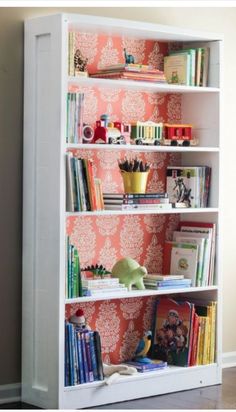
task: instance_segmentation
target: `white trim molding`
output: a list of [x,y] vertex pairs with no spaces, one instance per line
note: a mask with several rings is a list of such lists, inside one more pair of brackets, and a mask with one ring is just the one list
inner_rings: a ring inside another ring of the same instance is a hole
[[222,354],[222,367],[225,368],[236,367],[236,351],[232,352],[227,352]]
[[12,383],[14,384],[10,384],[0,385],[0,404],[15,402],[17,402],[21,401],[21,383]]

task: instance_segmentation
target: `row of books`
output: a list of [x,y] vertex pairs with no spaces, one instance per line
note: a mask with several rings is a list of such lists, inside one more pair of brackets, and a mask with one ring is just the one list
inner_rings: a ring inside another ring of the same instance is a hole
[[65,324],[65,386],[72,386],[89,382],[104,380],[100,336],[97,331],[83,330],[79,329],[76,325],[66,321]]
[[191,302],[187,301],[178,301],[168,298],[163,298],[158,301],[155,312],[154,318],[153,337],[151,349],[151,358],[158,359],[165,361],[170,365],[183,366],[203,365],[213,363],[215,359],[215,348],[216,302],[211,301],[209,302],[192,299]]
[[209,47],[202,47],[200,48],[195,48],[183,49],[175,51],[171,51],[169,56],[164,57],[164,71],[167,82],[173,84],[178,84],[190,86],[207,86],[208,78],[209,56]]
[[66,199],[66,210],[69,212],[102,210],[104,206],[103,205],[103,201],[101,185],[101,180],[94,177],[92,160],[88,159],[83,159],[75,157],[72,152],[66,152],[66,186],[67,190]]
[[177,289],[190,287],[192,283],[192,279],[184,278],[184,275],[166,275],[152,274],[148,274],[148,275],[144,277],[143,281],[146,289],[159,290]]
[[201,222],[194,222],[182,221],[180,224],[180,230],[173,232],[173,241],[166,241],[164,245],[163,264],[163,273],[169,275],[182,275],[186,278],[191,279],[191,284],[198,287],[205,286],[209,286],[214,284],[215,259],[216,227],[215,223]]
[[83,126],[84,108],[84,94],[77,92],[67,92],[67,112],[66,135],[66,143],[81,143],[82,141]]
[[105,294],[117,294],[121,293],[126,292],[128,291],[127,286],[126,288],[124,284],[120,283],[118,278],[108,277],[104,278],[96,279],[86,278],[88,279],[82,279],[83,296],[102,296]]
[[67,254],[66,258],[67,266],[65,284],[65,295],[67,299],[83,296],[82,291],[81,277],[80,264],[79,256],[77,248],[70,242],[70,238],[71,237],[67,236],[66,240],[67,246],[66,248]]
[[152,193],[134,194],[130,194],[116,193],[118,194],[103,193],[103,197],[104,205],[105,210],[126,210],[141,209],[139,210],[146,209],[168,209],[172,208],[172,204],[169,202],[168,193]]
[[166,189],[171,203],[177,207],[182,207],[203,208],[208,206],[209,200],[210,187],[211,173],[211,168],[208,166],[168,166],[166,174]]
[[100,78],[119,79],[135,80],[142,81],[151,82],[166,83],[164,72],[149,65],[137,64],[125,64],[121,63],[119,64],[106,66],[94,73],[90,73],[90,77]]

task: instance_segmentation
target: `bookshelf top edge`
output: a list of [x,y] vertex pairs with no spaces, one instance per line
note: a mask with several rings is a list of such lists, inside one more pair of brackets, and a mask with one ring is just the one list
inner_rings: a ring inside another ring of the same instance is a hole
[[68,25],[69,29],[74,30],[72,29],[88,30],[89,26],[89,32],[103,33],[109,35],[113,34],[114,35],[132,36],[136,38],[141,38],[157,40],[166,42],[173,41],[193,42],[194,41],[223,41],[223,34],[217,33],[194,30],[168,25],[157,24],[149,22],[115,18],[84,14],[66,13],[59,13],[45,16],[31,18],[26,20],[26,24],[43,21],[46,19],[50,20],[58,20],[61,24],[64,23]]

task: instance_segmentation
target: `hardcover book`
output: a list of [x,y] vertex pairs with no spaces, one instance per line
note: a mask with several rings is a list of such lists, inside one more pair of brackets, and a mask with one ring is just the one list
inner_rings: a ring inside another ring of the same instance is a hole
[[190,56],[187,54],[181,54],[177,55],[173,55],[164,57],[164,72],[167,83],[173,84],[186,85],[190,85]]
[[167,298],[163,298],[158,301],[155,312],[153,331],[153,336],[151,350],[151,358],[163,360],[164,361],[171,365],[182,366],[188,366],[189,353],[190,335],[193,304],[186,301],[180,302]]

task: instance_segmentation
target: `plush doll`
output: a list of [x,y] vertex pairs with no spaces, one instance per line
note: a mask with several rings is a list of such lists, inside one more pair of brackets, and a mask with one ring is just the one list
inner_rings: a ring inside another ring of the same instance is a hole
[[87,325],[83,310],[82,309],[78,309],[75,313],[75,314],[70,317],[69,321],[77,326],[79,329],[84,330],[91,330],[91,328]]
[[128,257],[124,258],[123,258],[116,262],[112,269],[112,277],[118,277],[120,282],[121,283],[125,284],[129,291],[133,290],[132,289],[132,285],[136,286],[137,289],[144,290],[145,288],[144,284],[143,283],[143,278],[147,273],[147,271],[145,267],[139,265],[134,259]]
[[105,379],[105,384],[109,385],[115,382],[119,379],[120,375],[132,375],[136,373],[137,373],[137,369],[134,367],[128,365],[122,364],[115,365],[111,364],[108,365],[108,364],[103,363],[103,368]]

